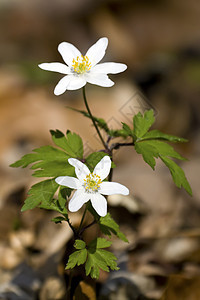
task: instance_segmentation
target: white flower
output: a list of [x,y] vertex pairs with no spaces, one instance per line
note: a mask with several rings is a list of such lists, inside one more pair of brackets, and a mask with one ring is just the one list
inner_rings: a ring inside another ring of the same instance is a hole
[[121,63],[108,62],[99,64],[98,63],[104,56],[108,43],[108,39],[104,37],[99,39],[94,45],[90,47],[84,57],[81,53],[75,46],[67,42],[63,42],[59,44],[58,49],[63,59],[66,64],[61,63],[57,62],[49,63],[45,63],[39,64],[40,68],[45,70],[57,72],[66,75],[58,83],[55,88],[54,93],[55,95],[59,95],[63,94],[67,90],[75,90],[85,86],[87,82],[93,84],[95,84],[104,87],[111,87],[115,83],[108,78],[107,74],[114,74],[122,72],[126,70],[127,66]]
[[102,195],[109,195],[116,194],[129,195],[129,190],[125,186],[115,182],[107,182],[103,181],[108,175],[110,171],[111,165],[111,160],[109,156],[104,156],[101,160],[95,167],[93,172],[91,173],[87,166],[78,160],[73,158],[69,158],[68,161],[71,165],[75,167],[75,171],[77,178],[68,176],[61,176],[56,178],[55,181],[59,184],[77,190],[72,197],[69,202],[69,206],[68,207],[71,212],[75,212],[79,210],[84,204],[90,200],[93,207],[100,216],[105,216],[107,213],[107,203],[106,198]]

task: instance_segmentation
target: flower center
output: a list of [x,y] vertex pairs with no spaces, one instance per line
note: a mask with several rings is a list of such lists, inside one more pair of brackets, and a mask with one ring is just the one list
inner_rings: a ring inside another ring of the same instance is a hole
[[75,73],[82,74],[89,71],[91,68],[91,63],[89,62],[89,58],[86,56],[81,55],[81,57],[77,56],[76,61],[74,58],[72,62],[72,66],[73,68]]
[[85,180],[84,178],[84,183],[85,191],[89,193],[93,193],[97,192],[100,187],[101,181],[102,183],[100,176],[99,176],[95,174],[91,173],[85,177],[87,178]]

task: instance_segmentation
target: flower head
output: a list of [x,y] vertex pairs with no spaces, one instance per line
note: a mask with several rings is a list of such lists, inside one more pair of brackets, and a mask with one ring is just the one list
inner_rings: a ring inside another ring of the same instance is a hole
[[67,90],[75,90],[85,86],[87,82],[93,84],[105,87],[110,87],[114,85],[114,82],[109,79],[107,74],[114,74],[122,72],[126,70],[127,66],[121,63],[107,62],[98,64],[100,60],[104,57],[105,53],[108,43],[108,39],[104,37],[99,39],[95,44],[90,47],[84,57],[81,53],[75,46],[67,42],[63,42],[59,44],[58,49],[65,63],[65,64],[56,62],[50,63],[45,63],[39,64],[40,68],[45,70],[57,72],[65,75],[58,83],[55,88],[54,93],[55,95],[59,95],[63,94]]
[[101,160],[95,167],[92,173],[90,171],[87,166],[78,160],[73,158],[69,158],[68,161],[71,165],[75,167],[75,171],[77,178],[68,176],[61,176],[56,178],[55,180],[58,184],[69,187],[76,190],[69,202],[69,210],[72,212],[78,211],[84,204],[90,200],[93,207],[100,216],[105,216],[107,213],[107,203],[106,199],[103,195],[121,194],[125,195],[129,195],[129,190],[125,186],[115,182],[109,182],[103,181],[108,175],[110,171],[111,165],[111,160],[109,156],[104,156]]

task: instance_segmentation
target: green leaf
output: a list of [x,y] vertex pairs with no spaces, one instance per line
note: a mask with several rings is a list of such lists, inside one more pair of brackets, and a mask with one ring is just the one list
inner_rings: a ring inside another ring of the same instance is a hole
[[155,121],[154,114],[153,110],[147,110],[149,111],[145,111],[144,116],[139,112],[138,114],[134,116],[133,121],[133,135],[137,137],[137,139],[139,139],[145,135],[154,122]]
[[87,165],[91,172],[93,171],[96,165],[104,156],[109,155],[104,152],[93,152],[95,153],[91,153],[85,160],[86,165]]
[[67,199],[68,198],[70,197],[71,193],[72,190],[69,188],[60,187],[58,195],[58,202],[60,207],[63,208],[65,207]]
[[161,131],[157,130],[152,130],[148,132],[141,138],[141,140],[154,139],[158,139],[165,140],[171,142],[186,142],[189,140],[182,138],[176,136],[163,133]]
[[111,244],[111,242],[103,238],[96,238],[95,240],[91,241],[87,247],[86,246],[85,242],[81,240],[76,240],[74,246],[77,250],[72,253],[69,257],[68,264],[67,262],[66,269],[74,268],[77,265],[85,264],[86,275],[88,276],[89,275],[93,278],[98,278],[99,276],[100,269],[105,270],[103,271],[109,272],[109,269],[116,270],[120,269],[117,267],[116,260],[117,258],[111,253],[110,252],[103,249],[109,247]]
[[72,176],[74,173],[74,169],[68,162],[69,154],[68,156],[65,152],[51,146],[43,146],[32,151],[35,153],[25,154],[20,160],[11,165],[11,167],[20,167],[20,166],[24,168],[28,166],[29,164],[33,164],[31,168],[32,169],[34,170],[39,169],[33,173],[33,176],[38,177],[47,177],[68,176]]
[[155,158],[160,158],[170,170],[172,177],[175,183],[178,187],[182,187],[191,195],[192,193],[191,188],[186,178],[183,170],[172,160],[169,158],[175,158],[181,160],[185,160],[185,158],[183,157],[173,149],[173,147],[166,143],[162,141],[158,140],[142,140],[144,141],[136,142],[135,145],[135,149],[137,153],[142,154],[144,161],[147,163],[154,169],[156,163]]
[[[114,137],[123,137],[124,139],[128,136],[130,136],[126,133],[128,132],[123,129],[118,129],[120,130],[110,130],[109,132],[109,136]],[[131,137],[133,134],[132,132]]]
[[83,144],[82,140],[78,134],[72,133],[69,131],[68,130],[66,137],[61,131],[57,130],[55,131],[51,130],[50,132],[53,140],[56,145],[61,148],[71,157],[78,158],[82,158],[83,156]]
[[28,193],[29,196],[28,197],[25,201],[25,203],[22,208],[21,210],[22,212],[28,210],[28,209],[32,209],[39,205],[41,203],[45,203],[43,204],[49,205],[55,193],[58,188],[58,184],[56,183],[54,179],[49,179],[44,181],[43,181],[36,184],[32,186]]
[[78,266],[84,263],[85,263],[87,256],[87,250],[85,249],[86,245],[86,243],[82,240],[77,239],[75,242],[74,247],[79,250],[74,252],[69,256],[68,264],[67,262],[66,269],[74,268],[76,264]]
[[32,169],[41,168],[33,173],[33,176],[38,177],[49,177],[68,176],[73,176],[74,174],[74,168],[68,162],[68,161],[54,161],[50,162],[40,162],[33,165],[31,169]]
[[67,221],[68,213],[67,208],[65,207],[61,208],[59,204],[58,200],[56,200],[52,198],[52,202],[48,203],[46,202],[42,202],[39,206],[39,208],[41,208],[49,210],[53,210],[58,212],[65,216],[65,217]]
[[54,224],[62,223],[62,221],[66,221],[67,220],[63,217],[61,216],[57,216],[59,217],[56,217],[50,220],[56,223]]
[[173,149],[173,147],[166,143],[162,141],[158,140],[144,140],[135,143],[135,149],[138,154],[142,154],[144,161],[147,163],[154,169],[156,163],[154,158],[157,158],[161,156],[166,157],[170,157],[182,160],[185,160],[185,158],[183,157]]
[[31,188],[29,192],[29,196],[26,200],[24,206],[22,207],[22,211],[33,208],[39,205],[40,208],[48,209],[57,211],[67,216],[66,202],[66,198],[70,196],[72,190],[68,188],[60,188],[57,201],[53,201],[53,197],[59,185],[55,181],[55,177],[62,176],[73,176],[75,172],[74,167],[69,164],[67,160],[71,157],[75,157],[80,158],[83,156],[83,145],[82,140],[76,133],[67,132],[66,136],[58,130],[54,131],[51,131],[52,138],[56,146],[60,147],[61,149],[56,148],[52,146],[43,146],[32,151],[34,152],[29,154],[24,155],[21,159],[11,165],[13,167],[22,167],[24,168],[31,164],[31,169],[34,170],[33,176],[38,177],[53,177],[53,179],[49,179],[36,184]]
[[100,217],[99,222],[100,228],[102,232],[106,235],[111,236],[111,234],[113,234],[117,236],[119,238],[125,242],[129,242],[128,241],[125,235],[120,231],[119,226],[112,218],[109,212],[105,217]]
[[175,183],[177,187],[181,188],[182,186],[192,197],[192,190],[190,186],[189,182],[188,182],[183,170],[173,161],[166,157],[162,157],[162,156],[160,157],[165,164],[169,169]]
[[11,165],[11,167],[22,167],[24,168],[28,166],[28,165],[38,161],[43,161],[50,162],[55,159],[57,161],[68,161],[66,160],[70,157],[66,153],[58,149],[51,146],[43,146],[39,148],[33,150],[34,153],[27,154],[25,155],[19,160]]
[[98,253],[101,257],[101,259],[104,259],[107,265],[107,266],[111,268],[111,270],[119,270],[119,268],[117,266],[116,260],[116,256],[112,253],[108,251],[101,249],[100,250],[99,248]]
[[117,270],[119,269],[117,266],[116,262],[116,258],[113,254],[108,251],[102,249],[102,248],[106,248],[110,246],[111,242],[103,238],[97,238],[88,245],[88,255],[87,260],[85,265],[86,273],[87,277],[89,275],[93,278],[98,278],[99,276],[99,269],[101,269],[107,272],[109,272],[109,267],[113,270]]
[[90,250],[88,250],[88,257],[85,266],[86,273],[87,277],[89,274],[92,278],[97,279],[99,278],[99,273],[100,273],[99,269],[101,269],[107,272],[109,272],[109,269],[105,261],[105,260],[102,259],[98,252],[99,252],[98,250],[94,252],[90,252]]
[[75,246],[75,248],[80,250],[85,248],[86,247],[86,243],[82,240],[77,240],[79,239],[75,240],[74,248]]
[[59,147],[63,149],[63,150],[50,146],[43,146],[32,151],[34,153],[26,154],[19,160],[10,166],[12,167],[22,167],[24,168],[31,164],[32,164],[31,169],[36,170],[33,174],[33,176],[38,177],[46,177],[69,176],[74,176],[74,168],[68,162],[68,158],[73,157],[82,158],[83,154],[83,146],[82,139],[78,135],[74,133],[68,132],[66,136],[60,131],[51,131],[52,138],[55,144]]
[[76,265],[80,266],[78,265],[84,264],[87,258],[87,249],[83,248],[85,249],[78,250],[72,253],[69,257],[69,259],[67,264],[65,268],[66,269],[73,269]]
[[133,136],[133,132],[127,124],[122,122],[123,128],[123,132],[126,137],[131,136]]
[[135,149],[138,154],[142,154],[144,161],[151,166],[152,169],[154,169],[156,164],[155,158],[160,158],[170,170],[173,179],[175,183],[178,187],[184,187],[187,192],[191,195],[192,191],[190,186],[186,178],[183,170],[172,160],[169,158],[173,158],[181,160],[187,160],[174,150],[174,148],[164,141],[171,142],[186,142],[187,140],[179,137],[163,133],[158,130],[154,130],[148,131],[155,119],[153,114],[153,110],[145,112],[143,117],[141,113],[138,113],[133,119],[134,129],[133,131],[135,143],[134,144]]
[[106,248],[111,246],[112,242],[111,242],[104,238],[98,238],[94,240],[89,243],[88,247],[91,251],[93,249]]

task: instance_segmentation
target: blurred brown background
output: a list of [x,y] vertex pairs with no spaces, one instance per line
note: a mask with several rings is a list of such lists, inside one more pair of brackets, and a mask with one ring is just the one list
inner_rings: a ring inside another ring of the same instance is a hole
[[[121,121],[129,122],[130,112],[127,110],[131,102],[131,112],[135,113],[149,107],[153,107],[156,115],[156,127],[165,132],[189,139],[189,143],[182,145],[176,145],[176,149],[190,160],[181,164],[192,187],[194,196],[189,198],[186,192],[175,187],[166,168],[158,160],[156,172],[152,171],[131,148],[121,149],[115,156],[115,161],[118,167],[114,172],[114,179],[128,186],[131,192],[131,197],[127,199],[109,199],[110,210],[116,220],[120,222],[122,231],[127,235],[130,242],[127,246],[114,240],[113,251],[126,260],[118,273],[122,281],[113,274],[108,279],[108,274],[102,273],[96,288],[98,297],[120,299],[137,299],[141,294],[146,299],[200,299],[199,284],[200,264],[200,190],[199,185],[200,163],[200,101],[200,4],[198,0],[125,1],[115,0],[106,1],[74,0],[41,1],[37,0],[1,0],[0,7],[0,181],[0,299],[64,299],[67,283],[63,268],[64,250],[72,238],[70,230],[61,225],[54,225],[50,221],[54,214],[36,209],[32,211],[21,214],[20,209],[31,185],[36,182],[29,170],[10,169],[9,165],[34,148],[51,143],[49,129],[71,130],[80,134],[84,141],[85,154],[101,148],[89,121],[69,110],[65,106],[84,109],[81,90],[67,92],[57,98],[52,91],[62,75],[41,70],[36,66],[42,62],[63,61],[56,48],[61,41],[71,42],[84,53],[99,38],[105,36],[110,40],[104,61],[122,62],[128,65],[127,71],[118,75],[110,76],[116,84],[111,88],[103,88],[87,84],[88,100],[94,115],[105,118],[112,127],[118,127]],[[174,289],[183,290],[186,284],[189,288],[182,294],[174,293]],[[74,223],[78,222],[79,214],[73,214]],[[170,287],[164,292],[168,281]]]

